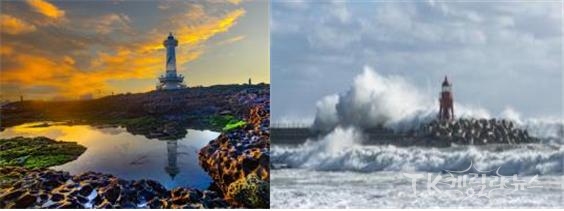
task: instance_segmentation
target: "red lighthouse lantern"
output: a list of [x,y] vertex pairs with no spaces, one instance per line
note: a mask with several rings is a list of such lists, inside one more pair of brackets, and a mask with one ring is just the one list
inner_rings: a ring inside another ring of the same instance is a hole
[[454,117],[453,101],[452,88],[452,84],[449,83],[447,78],[445,75],[445,78],[442,84],[442,89],[441,91],[439,100],[440,104],[439,117],[438,115],[439,120],[452,120]]

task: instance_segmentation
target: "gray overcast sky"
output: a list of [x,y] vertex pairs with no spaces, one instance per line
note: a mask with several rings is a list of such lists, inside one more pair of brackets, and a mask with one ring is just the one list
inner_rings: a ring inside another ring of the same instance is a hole
[[447,74],[454,84],[455,100],[459,103],[480,106],[495,114],[510,106],[526,117],[560,116],[562,111],[562,5],[561,1],[526,2],[461,2],[427,1],[400,2],[380,1],[326,2],[276,1],[271,2],[271,90],[273,123],[289,119],[293,121],[311,119],[315,116],[315,103],[324,96],[346,91],[356,75],[361,73],[365,65],[370,66],[379,73],[385,75],[400,75],[427,93],[437,96],[443,76]]

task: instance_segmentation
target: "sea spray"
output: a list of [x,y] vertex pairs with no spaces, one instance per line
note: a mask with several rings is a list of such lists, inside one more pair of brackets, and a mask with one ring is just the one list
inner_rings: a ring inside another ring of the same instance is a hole
[[321,131],[329,131],[333,129],[339,122],[339,115],[338,117],[336,106],[339,101],[339,95],[330,95],[323,98],[316,103],[316,114],[313,125],[313,129]]
[[559,118],[550,117],[546,118],[531,118],[525,119],[521,118],[520,113],[508,106],[501,114],[501,118],[508,119],[512,121],[517,123],[520,127],[527,129],[532,136],[540,138],[545,143],[555,143],[564,144],[564,140],[562,140],[564,136],[564,122]]
[[[312,128],[318,131],[328,132],[339,126],[350,127],[355,127],[361,130],[376,127],[386,127],[398,132],[403,132],[417,129],[422,125],[429,122],[437,117],[438,102],[436,100],[437,96],[433,96],[420,92],[419,89],[400,76],[392,75],[381,75],[366,65],[363,72],[355,78],[351,87],[345,93],[329,95],[316,103],[316,114]],[[563,143],[562,139],[563,131],[562,127],[563,123],[561,118],[544,118],[522,119],[520,113],[509,107],[497,115],[493,115],[486,109],[479,106],[455,103],[455,118],[462,118],[486,119],[495,118],[501,118],[514,121],[517,126],[528,130],[534,137],[550,139],[550,142]]]
[[[340,160],[338,159],[345,156],[341,153],[345,153],[350,149],[358,147],[362,147],[361,143],[364,138],[362,134],[356,129],[352,127],[345,128],[337,127],[333,131],[322,138],[322,140],[316,140],[310,139],[298,147],[273,147],[278,151],[274,154],[274,158],[271,157],[274,164],[281,164],[287,167],[294,168],[311,168],[316,169],[320,167],[330,171],[333,166],[348,165],[352,164],[346,160]],[[342,161],[348,163],[337,163]],[[337,168],[336,170],[341,170]]]
[[[314,120],[313,129],[321,131],[329,131],[339,125],[346,126],[353,126],[361,128],[386,127],[399,131],[406,131],[414,129],[420,125],[436,118],[438,105],[434,96],[427,95],[419,91],[419,89],[411,84],[401,76],[391,75],[382,75],[365,65],[363,73],[355,77],[353,84],[345,93],[330,95],[317,102],[316,109],[316,115]],[[455,117],[489,118],[491,116],[487,110],[474,106],[455,103]]]
[[425,112],[431,105],[430,101],[420,94],[418,90],[399,76],[383,76],[374,71],[369,67],[365,67],[363,73],[355,78],[352,87],[346,92],[342,94],[329,96],[321,100],[317,105],[317,113],[315,118],[313,127],[318,130],[325,131],[330,130],[338,125],[349,126],[354,126],[362,128],[368,128],[382,126],[391,126],[406,119],[419,118],[421,114],[429,114]]

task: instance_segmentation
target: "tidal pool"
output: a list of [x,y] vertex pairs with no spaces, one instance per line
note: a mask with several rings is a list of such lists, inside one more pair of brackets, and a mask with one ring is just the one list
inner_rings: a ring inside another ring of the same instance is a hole
[[133,135],[124,128],[97,128],[92,126],[82,125],[71,126],[59,124],[53,124],[47,127],[30,127],[41,123],[30,123],[8,128],[0,134],[1,139],[19,136],[28,137],[43,136],[57,140],[76,142],[88,148],[78,159],[59,166],[52,167],[52,169],[66,171],[75,174],[91,171],[111,174],[124,179],[150,179],[158,181],[169,189],[180,186],[203,189],[209,186],[211,179],[198,163],[198,150],[220,134],[220,133],[207,130],[196,130],[188,129],[186,137],[179,140],[169,141],[154,139],[149,139],[141,135]]

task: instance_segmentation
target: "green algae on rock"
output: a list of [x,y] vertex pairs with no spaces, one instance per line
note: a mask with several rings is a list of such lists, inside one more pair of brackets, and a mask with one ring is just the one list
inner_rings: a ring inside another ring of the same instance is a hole
[[86,149],[85,147],[80,145],[75,142],[66,142],[53,140],[45,137],[36,137],[32,138],[18,137],[7,139],[0,139],[0,167],[11,166],[21,166],[29,168],[42,168],[64,164],[65,163],[74,160],[83,153]]
[[232,195],[235,200],[241,203],[246,207],[260,208],[269,207],[269,182],[265,181],[260,178],[255,174],[250,174],[245,178],[241,178],[236,181],[232,183],[228,186],[228,192]]

